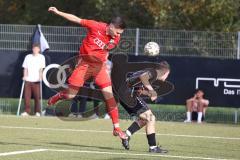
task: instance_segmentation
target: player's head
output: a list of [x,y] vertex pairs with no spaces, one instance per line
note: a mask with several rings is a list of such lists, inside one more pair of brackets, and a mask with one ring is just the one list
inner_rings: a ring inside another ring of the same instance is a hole
[[112,38],[116,38],[114,37],[118,36],[123,33],[124,29],[126,28],[126,24],[122,17],[118,16],[114,16],[116,17],[113,17],[109,23],[107,33],[108,31],[108,33]]
[[155,69],[156,69],[158,76],[157,74],[157,79],[164,81],[165,81],[168,76],[170,72],[170,66],[167,61],[163,61],[161,62],[157,65]]
[[198,89],[198,91],[197,89],[195,93],[196,97],[197,98],[203,98],[204,94],[204,92],[202,90]]
[[40,44],[39,43],[35,43],[33,44],[32,45],[32,52],[35,54],[40,53]]

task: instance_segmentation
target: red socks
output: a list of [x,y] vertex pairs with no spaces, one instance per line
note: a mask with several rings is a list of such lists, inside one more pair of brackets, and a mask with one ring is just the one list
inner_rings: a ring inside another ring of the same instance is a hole
[[67,91],[63,90],[65,91],[60,91],[59,94],[59,98],[62,99],[69,99],[69,97]]
[[112,98],[105,100],[106,105],[107,107],[107,111],[110,116],[112,120],[112,122],[114,126],[114,128],[118,128],[119,126],[119,117],[118,108],[115,100],[113,96]]

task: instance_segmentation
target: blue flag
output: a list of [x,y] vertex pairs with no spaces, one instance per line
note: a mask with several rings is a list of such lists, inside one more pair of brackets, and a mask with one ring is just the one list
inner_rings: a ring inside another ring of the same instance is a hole
[[46,39],[41,30],[41,26],[42,25],[38,24],[35,30],[34,34],[32,38],[32,45],[35,44],[40,44],[41,53],[42,53],[46,50],[49,49],[49,45]]

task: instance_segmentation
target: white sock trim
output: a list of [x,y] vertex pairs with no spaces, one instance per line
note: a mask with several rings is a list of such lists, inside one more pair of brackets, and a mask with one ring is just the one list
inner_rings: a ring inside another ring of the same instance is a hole
[[198,123],[201,123],[202,121],[202,117],[203,113],[202,112],[198,112]]
[[126,134],[130,137],[132,135],[130,131],[128,130],[126,130]]
[[115,123],[114,125],[113,123],[114,128],[119,128],[120,127],[119,123]]
[[187,112],[187,121],[191,121],[191,112]]
[[153,149],[157,147],[158,146],[151,146],[148,148]]

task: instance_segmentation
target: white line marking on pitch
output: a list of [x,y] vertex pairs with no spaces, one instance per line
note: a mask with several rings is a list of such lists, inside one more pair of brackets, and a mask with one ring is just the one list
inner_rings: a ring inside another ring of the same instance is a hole
[[[82,153],[97,154],[114,155],[121,155],[134,156],[138,156],[155,157],[162,157],[169,158],[188,159],[193,159],[210,160],[229,160],[231,159],[212,158],[208,157],[198,157],[182,156],[178,156],[170,155],[164,154],[166,155],[160,154],[147,154],[135,153],[131,153],[121,152],[123,153],[116,152],[112,152],[96,151],[79,150],[69,150],[53,149],[49,149],[46,151],[61,152],[65,152],[78,153]],[[231,160],[234,160],[232,158]]]
[[[107,131],[93,130],[89,130],[73,129],[69,129],[53,128],[45,128],[29,127],[25,127],[9,126],[0,126],[0,128],[9,129],[20,129],[37,130],[42,130],[55,131],[59,131],[76,132],[83,132],[100,133],[112,133],[112,131]],[[232,140],[240,140],[240,137],[224,137],[208,136],[204,136],[190,135],[186,135],[170,134],[164,134],[158,133],[155,135],[165,136],[180,137],[197,138],[214,139]],[[135,134],[144,134],[146,133],[137,133]]]
[[35,150],[30,150],[20,151],[16,151],[10,152],[0,153],[0,157],[3,156],[15,155],[22,154],[31,153],[40,152],[47,151],[47,149],[33,149]]
[[[212,158],[208,157],[202,157],[178,156],[173,155],[153,154],[149,154],[135,153],[131,153],[121,152],[123,153],[117,152],[112,152],[96,151],[78,150],[73,150],[55,149],[34,149],[34,150],[16,151],[10,152],[0,153],[0,157],[3,156],[15,155],[31,153],[40,152],[48,151],[57,152],[63,152],[80,153],[98,154],[113,155],[121,155],[134,156],[138,156],[155,157],[162,157],[169,158],[186,159],[193,159],[210,160],[229,160],[231,159]],[[231,160],[234,160],[232,158]]]

